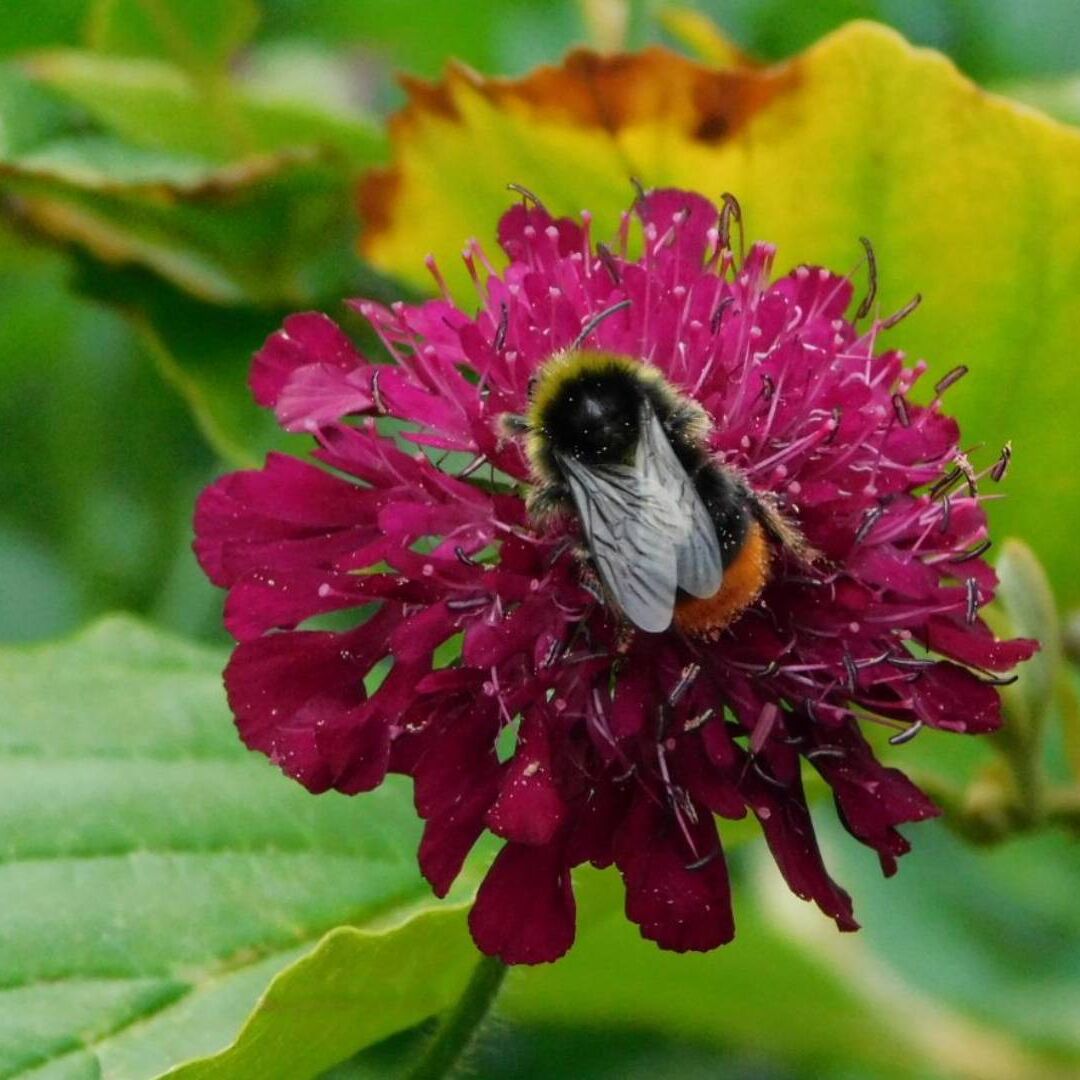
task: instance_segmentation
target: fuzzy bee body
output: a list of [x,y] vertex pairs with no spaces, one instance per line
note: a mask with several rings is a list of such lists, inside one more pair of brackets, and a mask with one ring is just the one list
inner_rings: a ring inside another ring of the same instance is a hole
[[772,553],[769,538],[799,549],[802,538],[767,499],[755,493],[736,471],[712,459],[706,448],[710,419],[699,405],[677,392],[656,368],[620,355],[572,349],[553,357],[538,371],[524,425],[527,432],[526,450],[535,480],[527,504],[534,519],[571,512],[579,518],[589,553],[610,604],[641,629],[659,633],[674,623],[684,632],[702,635],[716,634],[758,598],[769,576]]

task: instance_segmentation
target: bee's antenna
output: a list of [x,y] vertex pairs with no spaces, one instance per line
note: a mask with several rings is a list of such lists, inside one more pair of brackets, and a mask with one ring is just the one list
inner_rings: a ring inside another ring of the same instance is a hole
[[625,299],[597,313],[586,323],[570,346],[570,350],[575,350],[581,348],[585,341],[597,328],[604,321],[611,316],[630,307],[632,303],[630,299]]
[[532,202],[534,206],[542,211],[546,212],[546,208],[543,203],[531,190],[520,184],[512,182],[507,184],[507,189],[517,193],[527,202]]
[[877,266],[875,253],[870,241],[865,237],[859,238],[866,254],[868,273],[868,291],[866,296],[860,304],[856,312],[855,320],[863,319],[869,312],[877,293],[878,283]]

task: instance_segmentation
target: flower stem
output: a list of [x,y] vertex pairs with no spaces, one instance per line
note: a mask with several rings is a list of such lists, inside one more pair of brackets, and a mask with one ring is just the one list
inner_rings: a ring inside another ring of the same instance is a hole
[[450,1076],[473,1040],[485,1018],[489,1013],[508,969],[502,961],[495,957],[483,956],[475,968],[469,982],[455,1006],[444,1018],[422,1057],[407,1075],[407,1080],[438,1080]]

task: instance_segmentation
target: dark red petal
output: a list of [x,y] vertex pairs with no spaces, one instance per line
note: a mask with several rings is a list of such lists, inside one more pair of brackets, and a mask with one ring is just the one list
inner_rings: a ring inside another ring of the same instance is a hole
[[302,621],[320,614],[363,606],[379,599],[391,599],[413,603],[432,599],[430,583],[403,581],[396,576],[383,574],[366,575],[342,574],[330,571],[289,569],[252,572],[235,583],[229,593],[225,607],[225,627],[240,641],[251,640],[272,629],[294,627]]
[[998,640],[986,624],[979,619],[972,625],[962,624],[940,617],[930,617],[923,638],[927,647],[962,663],[974,665],[991,671],[1002,672],[1010,671],[1021,662],[1030,658],[1039,648],[1038,642],[1028,639]]
[[390,723],[369,705],[348,714],[330,712],[323,722],[315,723],[315,743],[322,758],[333,763],[334,773],[332,784],[334,789],[348,795],[372,790],[381,784],[386,775],[389,761],[391,740]]
[[466,787],[456,803],[435,813],[426,821],[418,855],[420,870],[437,897],[445,896],[460,872],[466,858],[483,832],[485,815],[497,790],[494,777],[478,785]]
[[374,367],[344,372],[321,365],[311,365],[296,369],[281,390],[275,410],[279,422],[286,431],[309,431],[337,421],[346,416],[367,413],[375,404],[372,387]]
[[500,724],[493,700],[482,696],[456,705],[435,703],[425,728],[401,739],[402,749],[395,748],[395,767],[409,772],[414,778],[414,799],[417,811],[427,822],[420,850],[420,868],[438,896],[444,895],[461,869],[463,861],[483,831],[485,815],[498,793],[500,770],[494,747]]
[[575,930],[575,907],[569,867],[565,863],[561,846],[555,843],[539,847],[508,843],[500,852],[483,882],[469,916],[469,925],[474,941],[483,952],[498,957],[508,964],[536,964],[554,961],[566,953],[573,943]]
[[688,819],[685,823],[694,845],[693,851],[678,825],[671,809],[640,793],[621,827],[615,841],[615,859],[626,884],[626,916],[641,927],[642,936],[676,952],[710,950],[731,940],[735,933],[727,869],[712,816],[702,808],[695,823]]
[[922,672],[920,677],[911,684],[910,693],[917,716],[930,726],[957,732],[983,733],[996,730],[1001,724],[1000,700],[996,688],[983,682],[968,670],[948,662],[939,662],[933,667]]
[[552,772],[551,751],[543,712],[535,707],[527,711],[521,722],[516,752],[507,767],[501,782],[499,796],[488,812],[487,825],[496,834],[514,842],[533,845],[544,845],[550,842],[564,820],[566,808]]
[[[374,524],[375,517],[371,493],[298,459],[275,453],[268,455],[264,469],[233,473],[219,479],[203,491],[196,506],[194,550],[203,569],[215,584],[227,587],[243,573],[276,565],[266,557],[266,552],[295,542],[304,545],[308,558],[315,562],[315,551],[327,544],[336,552],[331,539],[336,533]],[[358,547],[356,532],[352,532],[347,543]]]
[[[559,255],[566,256],[575,251],[582,251],[583,238],[580,226],[567,219],[552,219],[546,210],[536,207],[527,207],[520,204],[512,207],[504,213],[499,222],[497,232],[499,244],[511,260],[528,263],[535,260],[550,265]],[[554,240],[547,234],[550,228],[555,230]]]
[[814,901],[820,909],[835,920],[839,929],[847,931],[858,929],[849,895],[831,879],[824,867],[800,780],[796,779],[785,791],[767,784],[750,769],[742,785],[749,805],[759,819],[771,852],[790,889],[802,899]]
[[815,746],[824,751],[811,757],[812,762],[833,790],[842,822],[852,835],[877,851],[886,876],[896,872],[896,858],[909,850],[909,844],[894,827],[899,824],[927,819],[938,815],[939,811],[932,801],[899,770],[882,765],[854,723],[850,721],[843,729],[831,731],[814,740]]
[[[684,274],[690,272],[699,274],[709,246],[709,231],[718,224],[718,210],[712,202],[699,194],[679,189],[667,188],[650,191],[637,202],[635,208],[643,223],[656,229],[655,244],[663,244],[661,250],[668,248]],[[671,239],[665,244],[663,239],[670,231]]]
[[345,758],[327,757],[316,741],[317,727],[328,722],[347,724],[354,709],[364,701],[363,678],[366,668],[357,664],[349,650],[357,632],[345,635],[322,632],[283,633],[238,645],[224,673],[229,701],[242,739],[249,748],[262,751],[284,770],[314,792],[326,790],[347,766]]
[[264,407],[273,408],[296,370],[307,365],[317,365],[343,372],[351,372],[366,363],[348,338],[327,315],[317,312],[307,312],[288,316],[281,329],[272,334],[254,358],[250,374],[250,386],[256,401]]

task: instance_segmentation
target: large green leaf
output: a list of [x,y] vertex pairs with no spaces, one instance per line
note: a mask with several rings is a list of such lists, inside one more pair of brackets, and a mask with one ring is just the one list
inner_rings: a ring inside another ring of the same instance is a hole
[[325,146],[353,165],[367,164],[382,152],[382,139],[375,126],[353,113],[314,106],[309,98],[296,102],[233,82],[206,90],[173,65],[162,61],[123,59],[70,49],[37,54],[23,63],[35,82],[85,110],[98,124],[133,145],[201,155],[220,162],[234,161],[245,154],[270,153],[298,146]]
[[[247,1033],[240,1072],[208,1067],[207,1076],[279,1076],[302,1080],[372,1041],[444,1007],[467,974],[472,954],[460,905],[433,909],[413,861],[418,828],[406,787],[391,783],[360,801],[329,794],[316,800],[239,744],[220,690],[222,654],[161,636],[131,622],[114,618],[65,644],[0,651],[0,693],[5,705],[0,744],[0,1076],[142,1078],[228,1046],[272,979],[298,960],[299,966],[279,979]],[[267,1055],[266,1016],[283,1029],[320,1035]],[[420,947],[443,960],[446,969],[433,973],[418,962]],[[338,1026],[334,1009],[360,1010]],[[341,925],[307,957],[322,934]]]
[[164,57],[201,74],[221,70],[238,48],[246,42],[257,25],[260,10],[254,0],[101,0],[93,0],[86,33],[90,44],[101,51],[124,55]]
[[195,297],[221,304],[287,304],[296,308],[346,286],[353,262],[344,254],[353,231],[350,185],[357,168],[380,157],[382,139],[369,124],[356,115],[249,93],[232,83],[217,81],[208,89],[167,63],[67,52],[38,55],[20,68],[0,67],[0,190],[6,190],[5,211],[53,242],[74,245],[108,268],[118,264],[142,265]]
[[448,1007],[459,997],[478,957],[466,930],[466,906],[445,904],[441,909],[427,911],[393,928],[374,931],[343,927],[328,934],[314,951],[281,973],[270,986],[233,1045],[222,1053],[180,1067],[168,1074],[174,1080],[226,1080],[253,1076],[265,1080],[294,1080],[319,1074],[355,1053]]
[[1080,132],[977,88],[939,54],[915,49],[885,27],[853,22],[788,63],[770,68],[709,69],[660,50],[613,58],[578,50],[558,68],[543,68],[520,81],[488,80],[456,67],[439,86],[421,88],[395,124],[395,167],[366,184],[362,202],[368,224],[363,250],[379,267],[425,285],[424,255],[432,250],[466,303],[471,290],[458,253],[465,237],[491,238],[511,181],[527,185],[558,213],[595,212],[594,236],[610,236],[631,198],[630,175],[649,186],[678,185],[701,189],[712,198],[733,190],[742,202],[749,235],[778,244],[778,269],[817,261],[844,271],[858,264],[858,236],[872,239],[881,273],[880,311],[887,316],[920,291],[924,305],[888,335],[887,341],[929,361],[932,380],[959,364],[970,365],[971,375],[948,393],[946,405],[963,420],[965,443],[987,443],[976,459],[989,465],[1002,442],[1011,437],[1016,452],[1005,501],[991,508],[997,530],[1030,539],[1066,604],[1080,601],[1080,577],[1074,573],[1072,522],[1080,515],[1080,486],[1071,416],[1060,405],[1074,393],[1072,362],[1080,316]]

